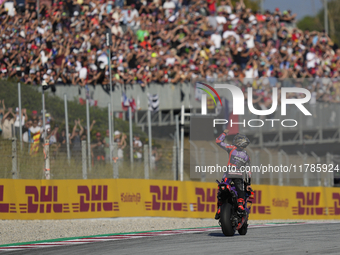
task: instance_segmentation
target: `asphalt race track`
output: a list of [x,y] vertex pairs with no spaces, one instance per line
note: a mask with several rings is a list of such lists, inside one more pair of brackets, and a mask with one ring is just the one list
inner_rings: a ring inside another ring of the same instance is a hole
[[142,255],[157,254],[157,255],[176,254],[257,254],[340,254],[340,223],[316,223],[318,224],[274,225],[267,227],[253,227],[249,229],[246,236],[235,235],[234,237],[226,237],[219,231],[184,234],[180,234],[168,236],[160,236],[100,242],[76,245],[31,249],[27,250],[0,252],[3,254],[66,254],[80,255],[91,254],[135,254]]

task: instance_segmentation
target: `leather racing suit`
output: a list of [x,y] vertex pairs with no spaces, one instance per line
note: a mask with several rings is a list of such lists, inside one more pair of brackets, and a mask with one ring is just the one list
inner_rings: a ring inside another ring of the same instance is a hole
[[[245,171],[243,167],[250,166],[250,158],[246,151],[243,148],[225,143],[224,140],[227,134],[223,132],[216,140],[217,145],[223,149],[228,152],[229,156],[228,165],[228,171],[224,173],[222,178],[230,178],[234,185],[236,189],[238,197],[238,210],[242,212],[244,211],[245,198],[246,192],[246,187],[251,185],[250,171]],[[218,192],[218,208],[223,204],[220,198],[220,194]],[[218,219],[219,209],[215,217]]]

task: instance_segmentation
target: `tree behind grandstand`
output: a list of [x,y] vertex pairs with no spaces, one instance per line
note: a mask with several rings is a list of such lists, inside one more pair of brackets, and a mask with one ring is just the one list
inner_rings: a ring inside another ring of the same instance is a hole
[[[243,0],[244,3],[246,7],[252,9],[252,11],[255,11],[260,10],[260,0]],[[232,3],[235,7],[235,3],[240,1],[238,0],[232,0]],[[218,3],[221,1],[217,1]]]
[[[340,15],[339,17],[340,9],[340,1],[336,0],[331,0],[333,1],[328,1],[328,5],[329,27],[329,34],[331,38],[334,42],[339,43],[340,41]],[[319,11],[319,13],[315,16],[306,16],[297,23],[297,25],[300,29],[305,30],[307,29],[312,30],[320,31],[324,30],[324,9],[323,9]]]

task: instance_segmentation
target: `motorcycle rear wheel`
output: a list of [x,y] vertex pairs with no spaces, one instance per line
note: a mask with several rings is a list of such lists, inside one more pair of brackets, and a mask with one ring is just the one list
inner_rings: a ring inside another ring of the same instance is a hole
[[226,203],[222,205],[220,215],[220,220],[223,234],[226,236],[234,236],[236,228],[232,226],[231,217],[232,209],[232,205],[228,203]]

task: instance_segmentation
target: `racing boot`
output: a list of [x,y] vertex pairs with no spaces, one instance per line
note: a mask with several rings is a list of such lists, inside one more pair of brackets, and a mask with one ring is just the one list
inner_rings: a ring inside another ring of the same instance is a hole
[[237,203],[238,201],[238,212],[243,215],[244,213],[245,215],[245,210],[244,208],[245,202],[243,198],[238,198]]
[[218,220],[220,218],[220,214],[222,202],[220,201],[218,201],[217,205],[217,209],[218,208],[216,213],[215,216],[215,220]]

